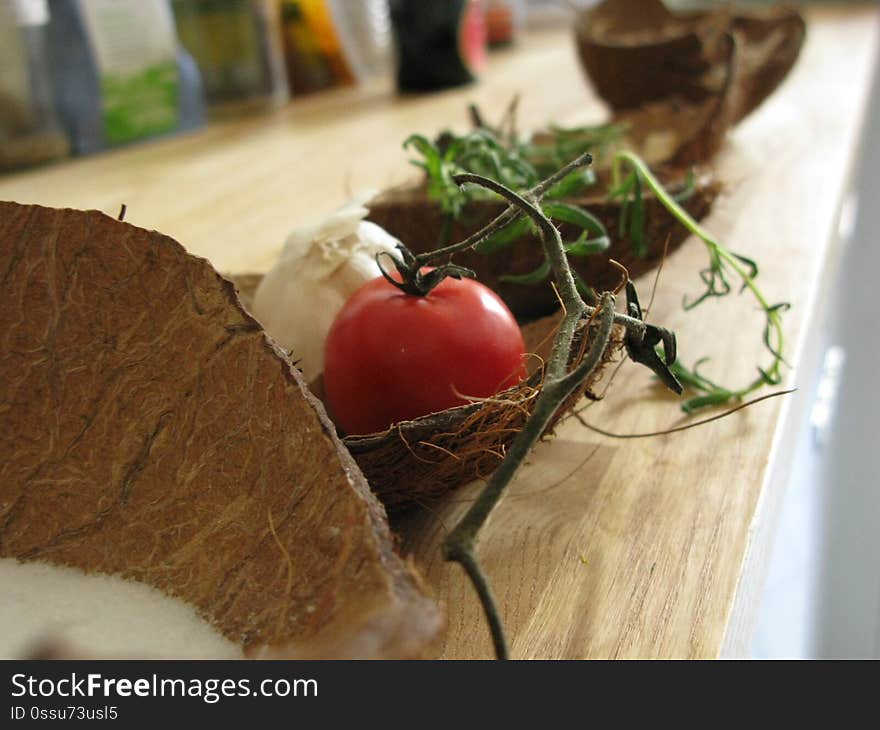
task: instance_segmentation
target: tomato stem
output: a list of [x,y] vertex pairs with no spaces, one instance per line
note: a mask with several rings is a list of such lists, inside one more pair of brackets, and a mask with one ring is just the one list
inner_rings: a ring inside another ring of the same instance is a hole
[[[400,253],[400,258],[395,257],[384,251],[376,254],[376,260],[382,275],[388,282],[408,295],[425,297],[441,282],[447,278],[459,279],[464,278],[476,279],[476,274],[470,269],[450,263],[423,271],[415,256],[403,243],[398,243],[397,248]],[[382,255],[390,258],[397,272],[400,276],[400,281],[388,273],[382,265]]]
[[[669,374],[668,383],[680,387],[666,366],[674,361],[674,335],[662,328],[646,325],[634,294],[629,295],[629,316],[616,314],[614,293],[602,293],[598,307],[587,306],[578,291],[559,232],[537,204],[541,194],[553,184],[550,179],[523,194],[518,194],[500,183],[478,175],[468,173],[454,176],[456,184],[475,183],[499,194],[510,203],[510,207],[479,233],[458,244],[413,259],[416,266],[443,252],[447,254],[476,245],[496,227],[508,222],[518,215],[528,215],[537,226],[547,258],[550,262],[563,306],[564,316],[555,337],[551,354],[545,365],[544,378],[532,411],[514,439],[501,463],[463,517],[447,536],[443,544],[445,558],[462,566],[476,590],[488,622],[497,658],[508,658],[508,648],[499,611],[487,579],[476,557],[477,538],[482,527],[501,498],[513,477],[536,443],[546,431],[558,409],[586,380],[602,360],[616,321],[627,328],[626,342],[628,351],[637,353],[640,362]],[[588,350],[574,369],[569,369],[578,327],[588,327],[589,345]],[[592,157],[583,155],[564,168],[566,175],[576,167],[590,164]],[[666,363],[656,355],[654,348],[661,341],[665,347]]]

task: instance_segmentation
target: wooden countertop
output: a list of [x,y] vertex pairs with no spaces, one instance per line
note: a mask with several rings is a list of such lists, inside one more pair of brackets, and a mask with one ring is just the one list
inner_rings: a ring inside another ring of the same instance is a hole
[[[539,446],[483,532],[479,553],[502,606],[514,657],[703,657],[746,655],[797,428],[806,416],[806,393],[757,405],[730,418],[684,433],[643,440],[614,440],[595,435],[572,419],[562,424],[554,439]],[[213,126],[200,132],[0,178],[0,199],[103,210],[114,215],[126,202],[129,222],[169,234],[225,272],[267,269],[290,227],[333,210],[353,191],[401,182],[413,176],[400,142],[413,131],[432,134],[447,126],[465,127],[467,102],[498,110],[519,92],[522,126],[600,121],[605,112],[582,78],[568,31],[531,35],[518,47],[491,57],[491,67],[479,84],[430,96],[397,99],[388,83],[303,99],[270,116]],[[814,338],[838,256],[837,216],[848,186],[878,44],[878,9],[864,6],[810,9],[807,43],[795,70],[775,95],[735,130],[716,165],[727,188],[705,225],[729,247],[760,261],[762,283],[771,301],[789,300],[794,308],[785,317],[790,385],[815,365],[819,349]],[[678,333],[680,355],[686,363],[711,355],[707,373],[723,383],[737,384],[753,377],[755,364],[762,362],[761,323],[749,300],[733,296],[684,314],[681,296],[698,292],[706,254],[699,242],[688,243],[666,261],[651,316]],[[478,486],[471,484],[435,510],[410,517],[402,527],[405,549],[412,551],[449,610],[449,630],[443,656],[489,657],[491,646],[475,598],[458,567],[442,563],[437,545]],[[625,364],[604,401],[584,412],[589,421],[618,433],[653,431],[683,421],[675,399],[653,388],[647,371]]]

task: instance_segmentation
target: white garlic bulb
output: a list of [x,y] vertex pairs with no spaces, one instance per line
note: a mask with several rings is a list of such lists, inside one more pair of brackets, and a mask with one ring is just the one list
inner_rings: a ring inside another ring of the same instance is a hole
[[364,220],[369,211],[363,205],[372,195],[360,196],[318,223],[297,228],[288,237],[277,261],[258,286],[253,303],[253,313],[270,335],[287,350],[302,371],[307,382],[311,382],[323,371],[324,343],[335,316],[350,297],[364,282],[380,275],[376,254],[384,251],[398,258],[397,240],[376,224]]

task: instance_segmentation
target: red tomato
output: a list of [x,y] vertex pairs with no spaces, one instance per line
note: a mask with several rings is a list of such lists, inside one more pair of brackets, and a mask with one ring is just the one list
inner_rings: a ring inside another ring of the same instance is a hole
[[364,284],[347,302],[334,321],[325,344],[324,384],[331,412],[338,426],[350,435],[380,432],[394,423],[415,418],[468,402],[462,396],[487,397],[515,384],[525,377],[524,344],[520,330],[510,310],[494,292],[472,279],[445,279],[424,297],[405,294],[380,276]]

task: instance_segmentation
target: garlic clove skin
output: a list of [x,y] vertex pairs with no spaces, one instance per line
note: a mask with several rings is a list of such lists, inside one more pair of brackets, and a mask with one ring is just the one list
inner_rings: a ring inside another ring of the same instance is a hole
[[397,240],[378,225],[364,220],[369,211],[363,205],[373,194],[365,194],[347,204],[321,221],[295,229],[288,237],[277,261],[258,286],[253,303],[253,313],[267,331],[290,355],[310,384],[323,372],[324,342],[335,317],[350,296],[365,282],[382,274],[375,259],[377,253],[385,252],[397,258]]

